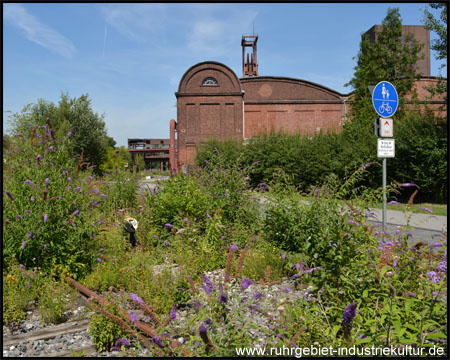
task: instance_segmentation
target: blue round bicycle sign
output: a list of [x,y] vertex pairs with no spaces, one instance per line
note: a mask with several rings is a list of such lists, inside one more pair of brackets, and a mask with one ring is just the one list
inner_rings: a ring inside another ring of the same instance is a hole
[[376,112],[382,117],[387,118],[392,116],[396,112],[398,105],[398,95],[394,86],[390,83],[386,81],[381,81],[376,85],[372,94],[372,101]]

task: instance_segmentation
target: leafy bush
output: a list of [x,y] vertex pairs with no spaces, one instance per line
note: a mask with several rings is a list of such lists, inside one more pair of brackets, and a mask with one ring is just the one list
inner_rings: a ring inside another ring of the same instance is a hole
[[4,139],[4,162],[3,182],[4,186],[3,201],[4,205],[3,212],[4,217],[3,230],[3,269],[7,267],[13,258],[27,267],[38,266],[48,272],[57,264],[61,264],[76,276],[87,272],[90,266],[90,251],[96,231],[97,209],[106,195],[103,192],[102,185],[87,173],[80,172],[75,158],[71,158],[68,150],[70,139],[66,137],[59,139],[55,139],[49,120],[46,125],[35,128],[30,134],[18,134],[12,138]]

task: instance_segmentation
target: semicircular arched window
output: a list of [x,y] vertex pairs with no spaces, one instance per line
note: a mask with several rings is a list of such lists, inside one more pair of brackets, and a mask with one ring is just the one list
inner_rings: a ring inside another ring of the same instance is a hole
[[218,86],[218,83],[216,79],[212,77],[208,77],[203,80],[202,85],[207,86]]

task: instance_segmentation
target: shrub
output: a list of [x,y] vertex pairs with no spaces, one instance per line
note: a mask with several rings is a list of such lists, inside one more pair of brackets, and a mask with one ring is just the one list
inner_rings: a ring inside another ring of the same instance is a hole
[[4,139],[4,143],[7,149],[4,154],[3,192],[4,214],[3,231],[3,269],[7,267],[13,258],[27,267],[39,266],[44,271],[48,271],[57,264],[61,264],[76,276],[87,272],[90,266],[90,251],[96,231],[97,209],[105,196],[102,187],[89,173],[80,172],[76,159],[70,157],[68,150],[69,138],[55,139],[49,120],[47,125],[35,128],[30,134],[16,134],[14,138]]

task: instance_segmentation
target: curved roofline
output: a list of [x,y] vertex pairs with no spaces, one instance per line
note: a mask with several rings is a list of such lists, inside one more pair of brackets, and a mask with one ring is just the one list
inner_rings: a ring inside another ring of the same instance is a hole
[[295,78],[279,76],[256,76],[252,77],[240,78],[239,79],[240,82],[244,82],[256,80],[265,80],[269,79],[278,80],[287,80],[295,82],[301,82],[305,83],[322,88],[333,93],[338,95],[341,97],[347,97],[351,95],[354,91],[354,90],[346,94],[342,94],[337,91],[317,83],[312,82],[307,80]]
[[185,72],[180,80],[178,89],[177,93],[178,92],[179,94],[181,85],[182,84],[185,78],[190,71],[196,67],[203,65],[208,64],[218,65],[223,67],[232,73],[238,81],[238,83],[240,83],[240,79],[238,78],[236,74],[231,68],[224,64],[216,61],[204,61],[193,65],[188,69]]

